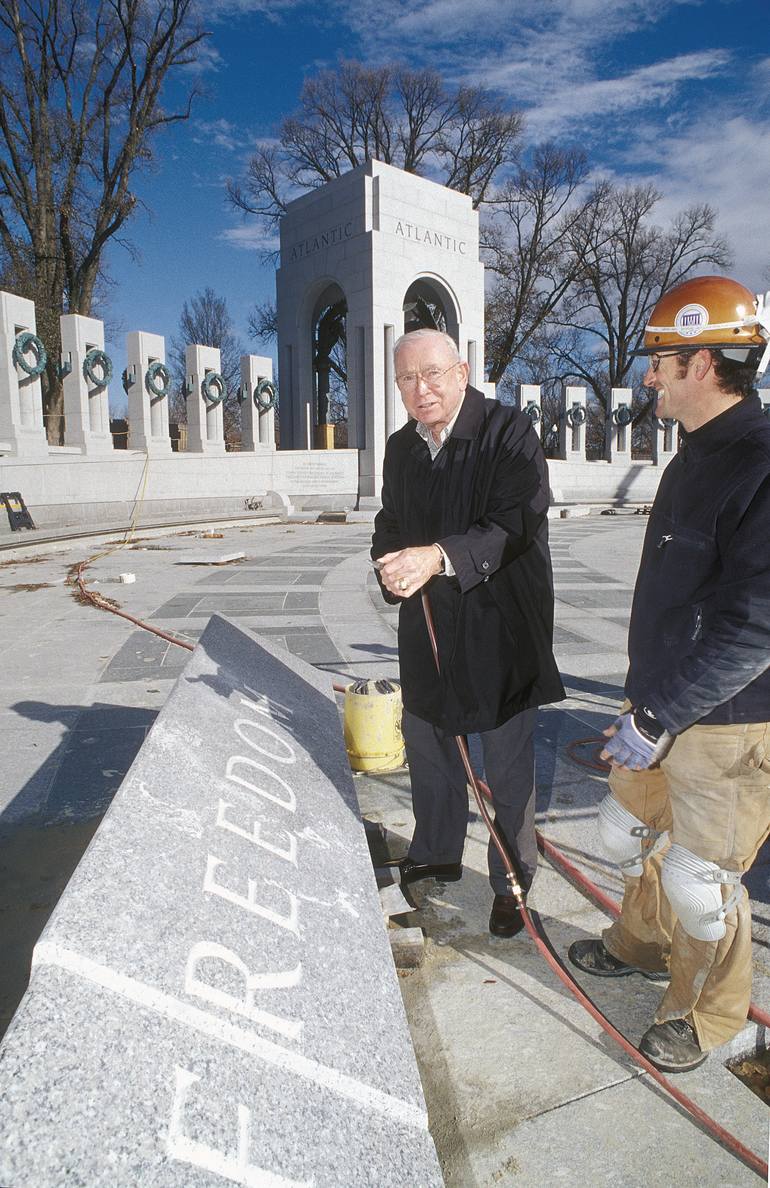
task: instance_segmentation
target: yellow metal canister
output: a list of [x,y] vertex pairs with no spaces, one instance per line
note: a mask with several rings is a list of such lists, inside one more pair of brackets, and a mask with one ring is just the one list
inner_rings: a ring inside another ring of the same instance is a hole
[[401,687],[395,682],[386,680],[360,680],[347,686],[344,701],[344,738],[351,768],[355,771],[391,771],[403,766],[405,761],[404,745],[401,729],[402,705]]

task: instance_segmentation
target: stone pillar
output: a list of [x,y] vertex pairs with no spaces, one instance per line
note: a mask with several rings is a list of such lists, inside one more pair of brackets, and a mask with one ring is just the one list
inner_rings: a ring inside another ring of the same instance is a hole
[[517,407],[529,415],[538,437],[542,440],[542,421],[541,390],[539,385],[519,384],[516,388]]
[[478,374],[478,359],[477,342],[474,340],[468,340],[467,361],[469,368],[469,381],[470,385],[478,389],[480,378]]
[[[39,375],[30,375],[12,359],[17,336],[22,333],[36,333],[35,310],[33,301],[0,290],[0,448],[20,457],[41,457],[48,454],[48,446],[43,416],[42,393]],[[23,354],[28,366],[35,366],[35,353],[30,351]]]
[[559,459],[571,461],[585,461],[585,453],[587,414],[586,388],[566,385],[562,392],[559,429]]
[[605,460],[628,466],[631,461],[631,422],[632,390],[628,388],[612,388],[610,410],[606,419],[605,440]]
[[363,451],[367,448],[367,408],[366,389],[367,377],[366,368],[365,329],[363,325],[351,324],[348,330],[347,362],[348,366],[348,446]]
[[385,440],[396,430],[396,415],[397,399],[394,366],[393,350],[395,342],[395,330],[393,325],[385,324],[384,329],[383,352],[383,391],[385,414]]
[[678,446],[678,424],[675,420],[668,418],[663,420],[652,414],[652,461],[657,466],[665,466],[677,452]]
[[64,445],[79,447],[84,454],[113,453],[113,439],[110,431],[108,383],[100,381],[104,370],[97,364],[94,369],[97,376],[97,383],[85,375],[86,356],[93,350],[104,351],[104,329],[101,320],[74,314],[61,316],[62,362],[70,367],[63,379],[65,430]]
[[221,362],[220,349],[199,345],[189,345],[185,348],[188,434],[187,452],[214,455],[225,454],[222,399],[209,399],[204,395],[203,384],[208,375],[220,372]]
[[274,409],[265,410],[259,406],[256,388],[263,379],[272,383],[273,377],[272,358],[249,355],[243,355],[240,362],[242,390],[241,409],[241,452],[251,452],[261,448],[275,448]]
[[[172,453],[169,428],[168,396],[154,394],[149,386],[148,368],[154,363],[165,364],[165,340],[162,336],[141,332],[132,332],[126,335],[127,373],[130,384],[128,391],[128,413],[129,427],[128,448],[144,451],[151,456],[164,456]],[[162,387],[161,381],[154,379],[155,387]]]

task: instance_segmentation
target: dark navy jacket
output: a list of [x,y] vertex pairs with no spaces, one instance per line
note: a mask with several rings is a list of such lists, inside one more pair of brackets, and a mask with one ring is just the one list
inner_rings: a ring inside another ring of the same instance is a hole
[[451,435],[433,461],[412,420],[387,440],[383,472],[382,507],[375,520],[372,557],[406,547],[440,543],[451,560],[456,576],[432,578],[429,589],[441,664],[441,677],[437,676],[419,593],[403,601],[384,595],[401,606],[399,618],[399,655],[404,704],[412,714],[453,734],[489,731],[526,708],[561,699],[564,693],[552,653],[553,585],[547,538],[548,479],[542,448],[527,416],[469,387]]
[[681,430],[681,449],[663,474],[647,529],[633,605],[629,635],[629,672],[625,690],[633,705],[645,703],[672,734],[693,725],[770,721],[770,420],[764,416],[759,399],[751,395],[690,434]]

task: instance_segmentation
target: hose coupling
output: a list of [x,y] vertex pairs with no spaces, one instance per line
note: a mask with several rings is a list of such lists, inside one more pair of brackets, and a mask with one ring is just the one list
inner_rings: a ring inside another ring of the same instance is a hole
[[517,879],[516,875],[512,872],[507,872],[506,878],[510,886],[511,893],[516,899],[520,907],[524,904],[524,893]]

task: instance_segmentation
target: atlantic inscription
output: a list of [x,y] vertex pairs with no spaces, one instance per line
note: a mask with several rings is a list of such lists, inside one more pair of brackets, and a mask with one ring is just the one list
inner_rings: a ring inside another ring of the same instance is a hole
[[454,236],[423,227],[405,220],[398,220],[395,229],[395,235],[408,239],[462,255],[466,255],[467,243],[463,240],[459,240]]
[[300,241],[291,247],[290,261],[295,262],[308,257],[321,249],[336,245],[353,236],[353,220],[349,220],[343,224],[339,224],[318,234]]

